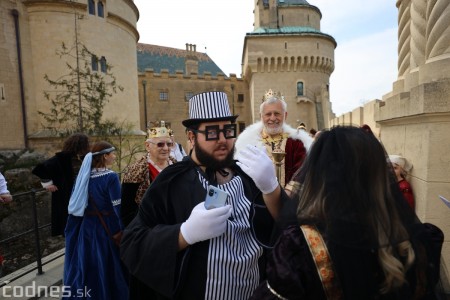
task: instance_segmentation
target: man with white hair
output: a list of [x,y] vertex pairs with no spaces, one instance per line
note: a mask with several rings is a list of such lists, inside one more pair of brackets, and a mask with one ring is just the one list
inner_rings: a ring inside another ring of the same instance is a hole
[[279,179],[280,184],[289,192],[293,190],[295,183],[290,182],[294,174],[300,167],[313,140],[306,131],[301,130],[297,130],[285,123],[287,116],[287,105],[282,95],[278,92],[274,92],[270,89],[264,96],[262,104],[260,106],[260,121],[247,127],[238,137],[236,143],[236,155],[249,144],[257,146],[259,148],[266,148],[269,157],[273,160],[272,152],[276,151],[287,153],[282,161],[281,175]]

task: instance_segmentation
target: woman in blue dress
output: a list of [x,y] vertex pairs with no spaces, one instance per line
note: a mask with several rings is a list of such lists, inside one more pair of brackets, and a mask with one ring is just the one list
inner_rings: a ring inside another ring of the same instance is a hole
[[106,167],[112,165],[116,157],[114,152],[115,148],[110,144],[103,141],[93,145],[92,152],[88,153],[83,161],[69,204],[69,216],[65,230],[66,238],[66,249],[64,271],[64,283],[63,299],[70,299],[123,300],[128,298],[128,287],[126,277],[120,260],[119,247],[123,226],[120,220],[120,207],[121,201],[120,182],[117,174]]

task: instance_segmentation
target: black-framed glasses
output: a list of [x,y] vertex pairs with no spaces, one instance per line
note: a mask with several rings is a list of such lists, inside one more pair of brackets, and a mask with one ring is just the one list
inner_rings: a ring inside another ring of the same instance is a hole
[[148,141],[149,143],[154,144],[159,148],[163,148],[166,144],[168,148],[172,148],[174,144],[173,142],[157,142],[157,143],[150,141]]
[[219,125],[206,126],[204,130],[198,130],[190,129],[190,130],[204,134],[205,136],[206,141],[217,140],[219,139],[220,132],[222,132],[226,140],[227,139],[236,138],[237,127],[236,124],[227,124],[223,126],[223,129],[220,129]]

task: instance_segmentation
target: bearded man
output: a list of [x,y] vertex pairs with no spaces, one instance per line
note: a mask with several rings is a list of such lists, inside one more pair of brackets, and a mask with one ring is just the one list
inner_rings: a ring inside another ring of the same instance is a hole
[[[164,169],[156,178],[143,197],[138,214],[125,230],[121,245],[122,260],[137,282],[130,282],[130,299],[248,299],[264,275],[265,253],[275,221],[282,205],[288,198],[278,183],[272,162],[264,151],[253,146],[242,150],[237,163],[233,159],[237,116],[231,115],[226,94],[222,92],[205,92],[192,97],[189,102],[189,119],[182,122],[187,129],[188,137],[192,150],[189,157]],[[207,210],[203,204],[210,184],[229,193],[225,206]]]
[[307,151],[311,145],[313,140],[305,131],[295,129],[285,123],[287,116],[287,105],[282,95],[278,92],[274,92],[270,89],[264,96],[262,104],[260,106],[260,121],[247,127],[238,137],[236,143],[236,154],[238,155],[243,148],[244,150],[248,144],[253,145],[259,148],[265,148],[270,158],[275,162],[272,154],[274,151],[279,152],[284,152],[285,156],[281,163],[281,175],[279,179],[280,184],[288,191],[293,189],[292,185],[297,183],[291,181],[294,174],[301,166],[306,156]]

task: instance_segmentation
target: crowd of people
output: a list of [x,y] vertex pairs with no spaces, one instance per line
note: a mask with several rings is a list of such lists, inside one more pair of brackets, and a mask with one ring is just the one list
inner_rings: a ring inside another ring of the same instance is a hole
[[[75,292],[81,288],[89,288],[93,299],[256,299],[440,299],[438,288],[442,286],[441,252],[444,233],[434,225],[420,222],[415,213],[415,203],[411,186],[406,177],[413,165],[400,155],[387,155],[382,144],[366,127],[338,126],[328,129],[307,131],[306,124],[294,129],[287,124],[287,105],[281,93],[270,90],[264,94],[260,110],[260,121],[248,127],[238,135],[237,116],[230,113],[226,92],[204,92],[193,96],[189,102],[189,118],[182,122],[185,128],[189,155],[175,142],[173,133],[163,121],[148,129],[144,144],[147,153],[122,171],[122,181],[110,168],[116,159],[114,146],[104,141],[91,144],[85,134],[74,134],[66,140],[62,151],[36,167],[32,172],[41,178],[42,185],[52,193],[52,233],[65,235],[66,247],[63,284]],[[205,201],[211,185],[227,193],[225,205],[210,209],[205,208]],[[0,173],[0,202],[12,201]]]

